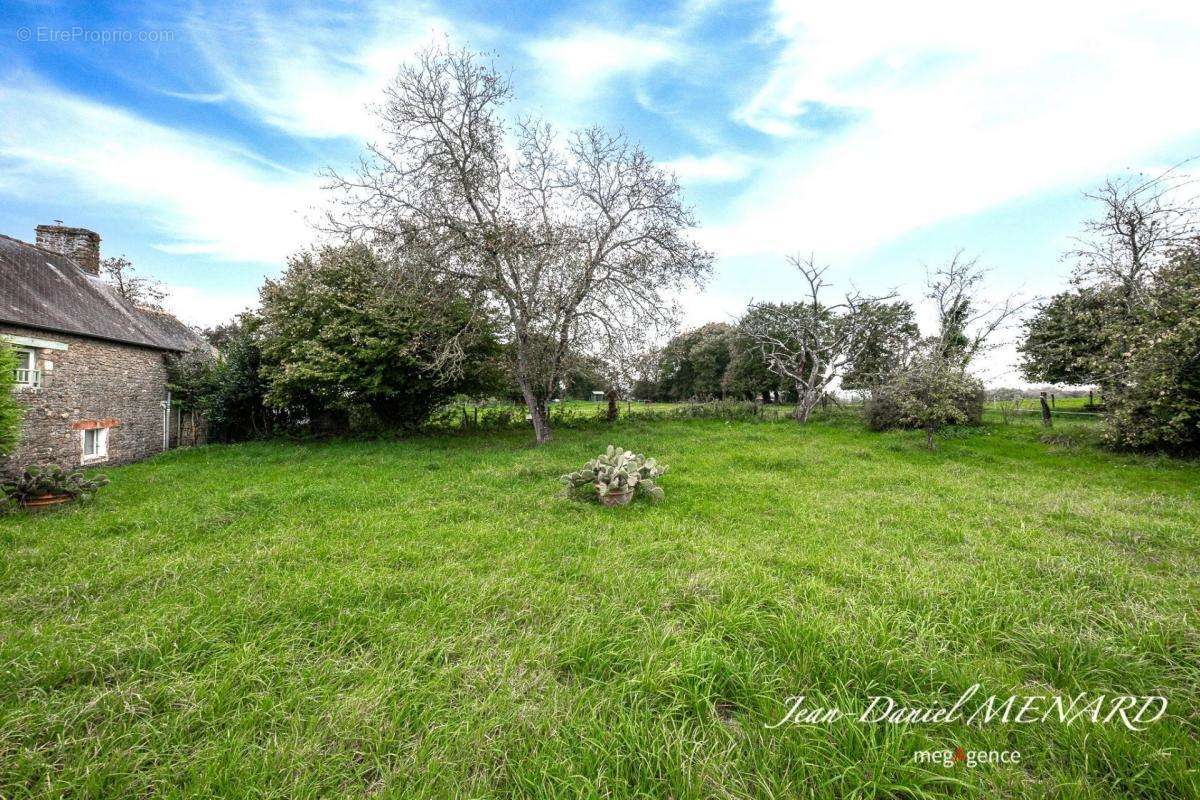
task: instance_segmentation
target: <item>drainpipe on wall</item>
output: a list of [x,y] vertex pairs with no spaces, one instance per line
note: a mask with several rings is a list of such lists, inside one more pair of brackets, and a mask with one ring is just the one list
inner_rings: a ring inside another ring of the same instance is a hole
[[161,401],[161,405],[163,409],[163,452],[169,451],[170,431],[171,392],[168,389],[165,401]]

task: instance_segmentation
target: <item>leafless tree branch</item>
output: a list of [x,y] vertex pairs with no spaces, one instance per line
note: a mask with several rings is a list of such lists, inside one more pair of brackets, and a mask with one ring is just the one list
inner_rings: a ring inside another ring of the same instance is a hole
[[[573,351],[616,358],[638,348],[648,336],[673,324],[671,293],[707,277],[713,257],[686,237],[696,220],[683,204],[678,183],[623,134],[590,127],[561,139],[548,123],[528,118],[507,125],[500,111],[513,94],[509,82],[487,59],[469,51],[435,48],[421,52],[414,63],[402,67],[378,110],[386,140],[371,147],[354,177],[328,173],[339,202],[328,218],[332,231],[395,250],[396,256],[425,278],[416,285],[452,285],[477,297],[480,311],[497,320],[512,349],[514,371],[530,411],[539,443],[549,438],[545,402],[556,392],[566,358]],[[459,355],[451,343],[440,364],[451,368]]]

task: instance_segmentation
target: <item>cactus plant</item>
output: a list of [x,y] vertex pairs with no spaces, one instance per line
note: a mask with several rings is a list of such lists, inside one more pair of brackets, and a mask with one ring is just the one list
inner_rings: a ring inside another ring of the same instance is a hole
[[108,483],[108,479],[102,474],[88,480],[81,471],[68,472],[57,465],[29,466],[14,480],[0,486],[6,501],[10,503],[28,504],[41,498],[66,496],[78,500],[87,500],[101,487]]
[[659,464],[653,459],[609,444],[604,453],[586,463],[582,469],[562,476],[561,480],[570,494],[594,487],[599,500],[606,505],[626,504],[636,491],[656,501],[663,498],[663,490],[655,482],[667,469],[666,465]]

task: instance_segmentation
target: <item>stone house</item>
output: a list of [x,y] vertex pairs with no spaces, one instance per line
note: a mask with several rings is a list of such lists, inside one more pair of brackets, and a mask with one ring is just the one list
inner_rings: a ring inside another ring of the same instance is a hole
[[0,459],[0,472],[12,473],[30,464],[56,463],[65,467],[126,463],[142,459],[179,443],[199,443],[204,435],[193,419],[190,442],[186,425],[172,406],[167,388],[166,358],[198,348],[211,349],[199,335],[171,315],[132,305],[99,276],[100,238],[93,230],[44,224],[36,228],[36,245],[0,235],[0,339],[17,352],[15,396],[26,409],[17,448],[7,459]]

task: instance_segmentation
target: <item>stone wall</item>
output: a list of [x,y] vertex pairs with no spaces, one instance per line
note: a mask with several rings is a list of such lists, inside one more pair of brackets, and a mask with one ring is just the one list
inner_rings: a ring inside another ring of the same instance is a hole
[[87,466],[120,464],[140,460],[163,450],[163,410],[160,402],[165,398],[166,367],[162,351],[0,324],[0,333],[65,344],[67,349],[37,349],[37,366],[42,372],[42,386],[35,388],[18,386],[13,394],[27,408],[17,449],[6,459],[0,459],[0,472],[12,472],[30,464],[56,463],[66,468],[83,464],[83,430],[87,428],[107,428],[107,458],[87,461]]

